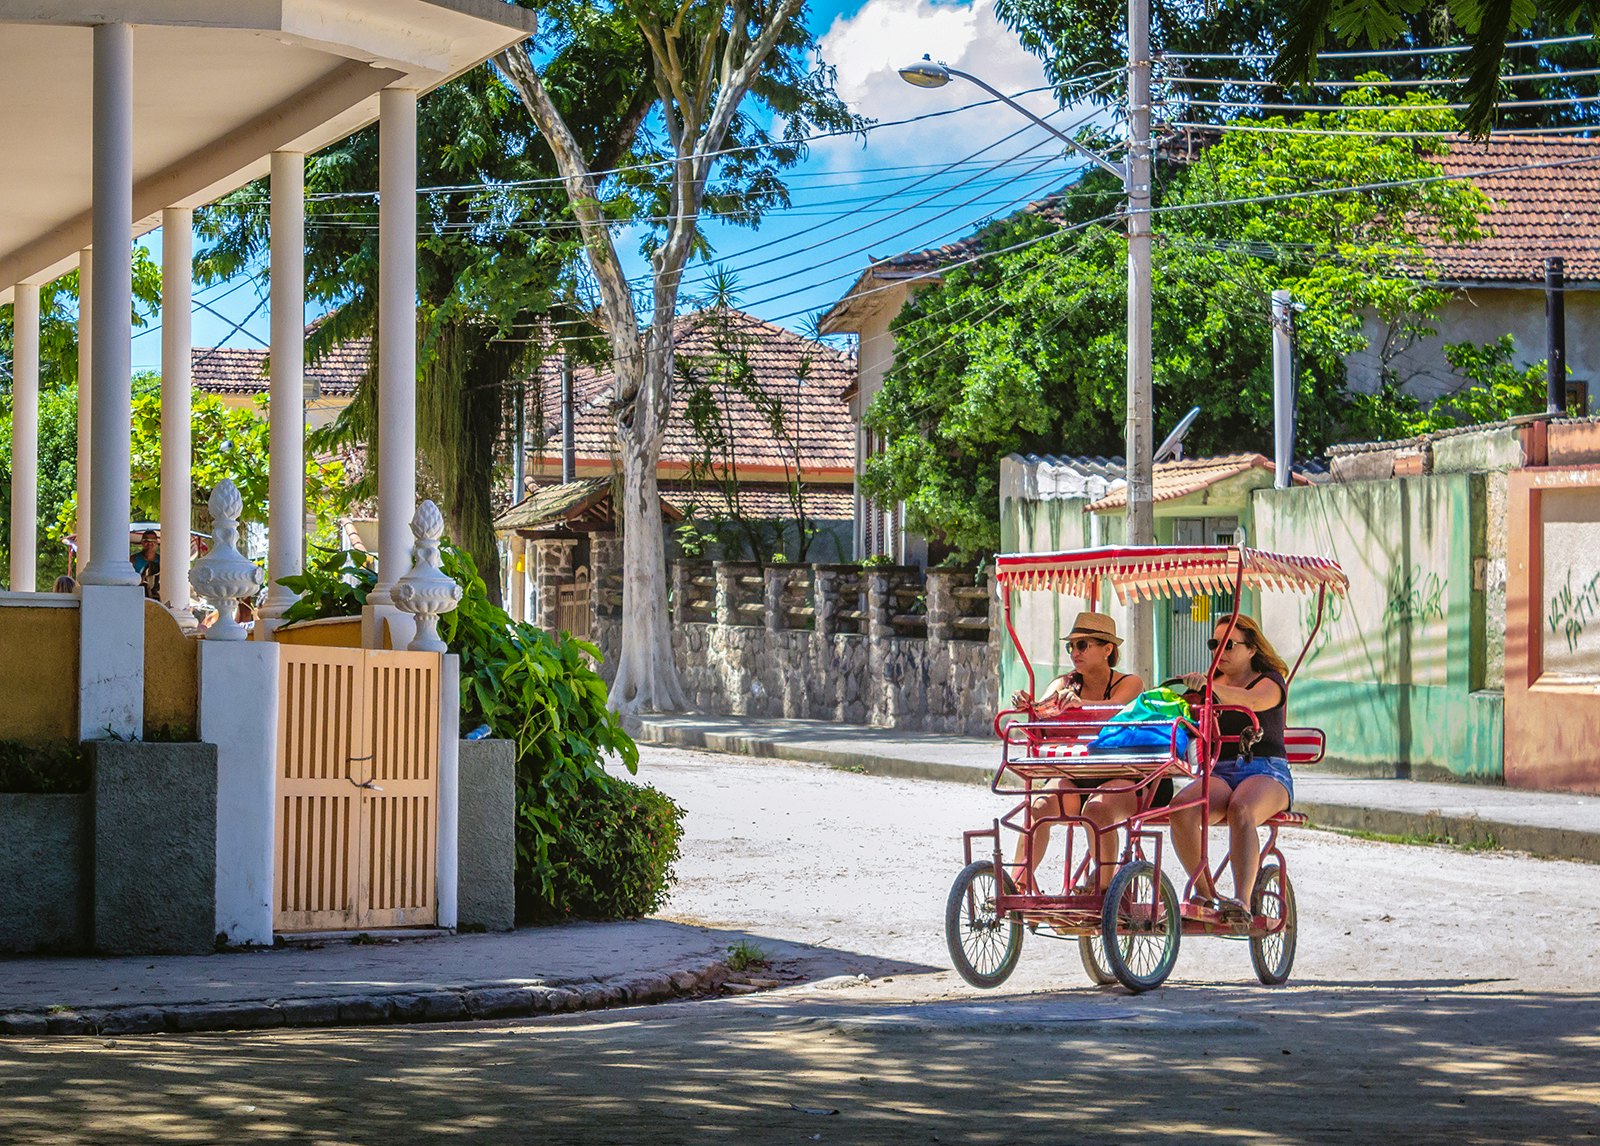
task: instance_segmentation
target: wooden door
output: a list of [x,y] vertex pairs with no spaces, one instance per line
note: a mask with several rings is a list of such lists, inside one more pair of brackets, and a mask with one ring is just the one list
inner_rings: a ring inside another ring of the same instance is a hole
[[275,836],[274,929],[280,931],[335,930],[425,925],[436,922],[436,859],[440,659],[436,654],[292,646],[280,647],[280,703]]
[[274,929],[280,931],[348,929],[358,926],[355,892],[359,873],[356,852],[366,739],[361,694],[365,680],[364,650],[290,646],[280,647],[280,685],[275,818]]
[[435,895],[439,725],[439,656],[430,653],[368,652],[365,701],[371,753],[368,789],[362,791],[359,898],[360,926],[367,927],[431,926],[437,919]]

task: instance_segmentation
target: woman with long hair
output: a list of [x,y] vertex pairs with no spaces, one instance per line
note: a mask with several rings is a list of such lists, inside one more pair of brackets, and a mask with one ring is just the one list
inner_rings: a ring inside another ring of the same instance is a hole
[[[1198,807],[1201,786],[1198,780],[1173,799],[1172,840],[1181,862],[1195,880],[1195,902],[1217,910],[1230,922],[1250,919],[1250,902],[1259,865],[1259,826],[1272,816],[1291,807],[1294,786],[1286,756],[1285,739],[1288,667],[1252,617],[1239,613],[1231,629],[1226,621],[1218,625],[1208,645],[1218,655],[1212,680],[1213,693],[1218,703],[1252,710],[1261,730],[1254,742],[1249,716],[1237,710],[1218,713],[1218,726],[1223,742],[1211,776],[1208,809]],[[1202,834],[1208,826],[1226,821],[1229,827],[1234,897],[1220,896],[1201,862]],[[1189,673],[1183,678],[1187,689],[1204,691],[1207,673]]]

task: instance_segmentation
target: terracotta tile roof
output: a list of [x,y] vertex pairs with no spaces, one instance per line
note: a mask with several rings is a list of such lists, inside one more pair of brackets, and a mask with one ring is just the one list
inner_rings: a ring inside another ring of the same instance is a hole
[[[191,367],[194,387],[204,394],[265,394],[269,388],[266,374],[267,350],[252,348],[214,347],[191,350]],[[332,347],[316,361],[307,363],[305,367],[306,380],[317,382],[323,395],[329,397],[352,397],[368,366],[371,339],[362,337]]]
[[[1272,460],[1260,454],[1238,454],[1216,457],[1197,457],[1157,464],[1153,471],[1153,501],[1158,502],[1180,498],[1199,491],[1226,479],[1257,469],[1272,471],[1274,467]],[[1126,484],[1122,484],[1101,499],[1086,506],[1086,511],[1095,512],[1127,506]],[[1297,484],[1309,484],[1309,479],[1297,472],[1293,477]]]
[[[849,355],[737,310],[725,312],[732,338],[745,348],[756,376],[766,393],[778,398],[800,444],[802,471],[812,474],[828,471],[841,480],[854,472],[855,429],[837,395],[855,380],[856,363]],[[698,455],[699,448],[688,414],[683,373],[716,354],[719,335],[710,318],[714,312],[697,312],[679,319],[676,356],[679,372],[661,460],[664,471],[682,468]],[[615,436],[610,409],[613,387],[610,370],[581,367],[574,370],[575,450],[579,460],[607,459],[616,455]],[[774,437],[765,418],[745,396],[730,391],[723,409],[740,469],[781,470],[788,448]],[[550,356],[541,366],[537,387],[530,387],[529,427],[543,426],[545,441],[536,454],[559,463],[561,445],[559,360]],[[809,373],[803,385],[796,384],[801,363],[809,358]]]
[[1542,282],[1545,256],[1563,256],[1568,280],[1600,281],[1600,140],[1508,135],[1481,141],[1453,141],[1447,153],[1433,158],[1448,175],[1467,176],[1493,203],[1483,220],[1492,234],[1475,245],[1428,243],[1426,248],[1434,264],[1431,274],[1446,282]]
[[[573,482],[536,485],[528,497],[500,513],[494,520],[494,530],[501,531],[555,530],[564,526],[572,532],[609,532],[617,529],[611,500],[615,486],[613,480],[608,477],[578,480]],[[661,497],[662,518],[669,522],[681,521],[683,514],[667,497]]]
[[[740,509],[747,518],[772,520],[793,518],[793,509],[787,490],[780,486],[741,483]],[[802,503],[807,517],[812,520],[852,521],[854,514],[854,500],[851,488],[833,488],[813,486],[801,486]],[[690,490],[686,485],[662,483],[661,498],[687,515],[692,505],[700,518],[717,516],[725,504],[716,492]]]

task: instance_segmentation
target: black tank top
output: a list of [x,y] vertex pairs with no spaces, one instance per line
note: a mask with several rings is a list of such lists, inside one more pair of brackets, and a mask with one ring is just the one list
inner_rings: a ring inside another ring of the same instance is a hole
[[1105,696],[1098,698],[1089,698],[1083,694],[1084,681],[1081,674],[1076,672],[1069,675],[1069,682],[1078,693],[1081,700],[1088,702],[1102,702],[1109,701],[1112,694],[1127,674],[1118,674],[1113,670],[1108,678]]
[[[1247,754],[1240,753],[1238,742],[1225,739],[1221,746],[1219,759],[1232,760],[1244,755],[1251,757],[1286,757],[1285,738],[1287,703],[1287,685],[1283,677],[1275,671],[1269,670],[1258,675],[1245,687],[1250,688],[1263,679],[1276,683],[1280,690],[1280,700],[1271,708],[1256,713],[1261,731],[1261,738]],[[1218,715],[1218,727],[1224,738],[1237,737],[1251,727],[1248,718],[1243,712],[1225,711]]]

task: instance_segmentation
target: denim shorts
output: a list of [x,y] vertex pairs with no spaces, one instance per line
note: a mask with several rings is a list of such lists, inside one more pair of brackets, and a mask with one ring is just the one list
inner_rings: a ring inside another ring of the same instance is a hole
[[1241,781],[1252,776],[1267,776],[1279,782],[1288,792],[1291,808],[1293,799],[1293,782],[1288,762],[1284,757],[1259,756],[1247,760],[1239,759],[1218,761],[1213,770],[1213,775],[1229,784],[1230,788],[1236,788]]

